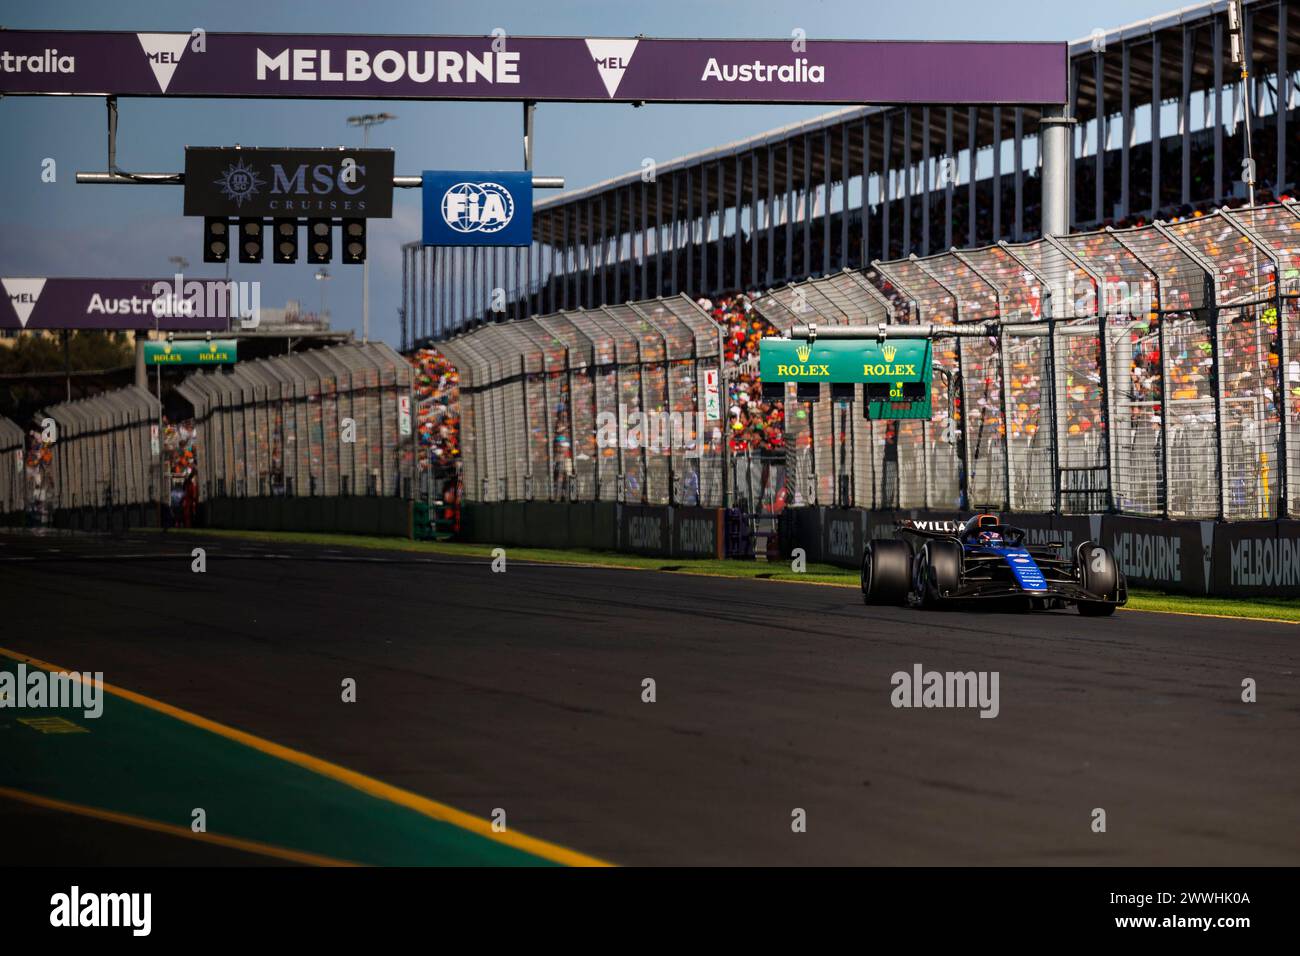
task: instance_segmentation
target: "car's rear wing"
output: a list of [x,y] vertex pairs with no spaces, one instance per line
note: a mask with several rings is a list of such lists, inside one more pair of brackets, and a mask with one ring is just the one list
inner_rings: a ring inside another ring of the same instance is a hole
[[[970,519],[897,519],[894,525],[898,534],[928,539],[960,539],[962,534]],[[1026,540],[1020,546],[1031,552],[1044,555],[1059,551],[1064,546],[1062,541],[1039,542],[1031,544]],[[1005,526],[1019,533],[1027,540],[1027,536],[1022,529]]]
[[965,521],[961,519],[898,519],[895,524],[896,530],[900,533],[913,535],[925,538],[958,538],[965,525]]

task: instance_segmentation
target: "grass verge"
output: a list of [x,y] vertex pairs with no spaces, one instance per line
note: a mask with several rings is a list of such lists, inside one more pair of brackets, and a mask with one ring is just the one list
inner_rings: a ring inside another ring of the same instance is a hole
[[[652,558],[612,552],[511,547],[507,549],[509,559],[586,566],[615,567],[688,574],[858,587],[857,571],[826,564],[809,563],[803,573],[792,572],[790,564],[707,559],[700,560]],[[491,558],[494,545],[442,542],[424,542],[385,537],[301,532],[249,531],[214,529],[191,530],[175,529],[166,534],[187,534],[273,543],[295,543],[465,557]],[[1126,610],[1131,610],[1300,623],[1300,599],[1272,598],[1238,599],[1171,594],[1145,589],[1132,589]]]

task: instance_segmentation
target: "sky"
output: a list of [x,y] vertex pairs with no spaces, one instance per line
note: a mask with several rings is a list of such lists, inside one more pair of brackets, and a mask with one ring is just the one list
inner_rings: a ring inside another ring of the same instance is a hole
[[[5,0],[0,23],[13,29],[99,29],[162,32],[170,31],[436,34],[488,35],[498,27],[513,35],[788,38],[797,27],[810,38],[953,40],[1074,40],[1179,7],[1175,0],[1097,0],[1083,5],[1050,0],[873,2],[869,0],[639,0],[480,0],[470,3],[435,0],[224,0],[190,0],[89,2],[85,0]],[[173,186],[75,185],[75,172],[106,169],[106,112],[102,98],[10,97],[0,101],[0,276],[168,276],[172,255],[190,260],[187,276],[221,276],[224,266],[202,263],[202,220],[181,216],[183,190]],[[395,148],[397,174],[417,174],[424,169],[517,169],[522,167],[522,110],[517,103],[120,99],[116,162],[125,171],[181,171],[185,146],[359,146],[361,133],[345,123],[349,115],[387,111],[398,118],[371,131],[371,145]],[[563,176],[575,189],[639,168],[646,157],[662,162],[829,111],[830,107],[585,104],[541,104],[537,107],[534,169],[538,174]],[[362,269],[336,261],[329,283],[317,283],[311,265],[230,264],[231,278],[260,281],[263,308],[298,299],[308,312],[318,309],[322,291],[335,328],[361,330]],[[420,190],[396,190],[393,219],[369,221],[371,336],[398,345],[402,243],[420,238]],[[45,159],[55,159],[56,182],[41,182]]]

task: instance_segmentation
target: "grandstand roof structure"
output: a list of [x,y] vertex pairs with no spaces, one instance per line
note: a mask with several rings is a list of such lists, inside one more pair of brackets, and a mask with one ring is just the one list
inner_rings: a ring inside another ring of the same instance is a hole
[[[1150,103],[1158,91],[1162,102],[1178,101],[1185,74],[1189,94],[1203,93],[1223,84],[1226,70],[1216,73],[1213,34],[1226,12],[1227,0],[1211,0],[1070,41],[1072,113],[1077,118],[1095,117],[1100,87],[1102,104],[1112,116],[1120,112],[1126,96],[1134,104]],[[670,175],[719,163],[725,159],[745,156],[756,150],[801,142],[803,138],[866,121],[881,121],[886,114],[898,120],[920,108],[866,106],[842,109],[658,164],[656,176]],[[1246,0],[1247,40],[1255,68],[1270,74],[1282,53],[1292,71],[1300,68],[1300,25],[1289,22],[1285,42],[1279,29],[1279,15],[1289,4],[1275,0]],[[1016,110],[935,106],[929,109],[931,139],[946,134],[947,113],[952,113],[954,143],[966,143],[973,128],[978,144],[987,145],[1014,132]],[[556,212],[621,188],[640,185],[643,173],[639,169],[536,202],[535,206],[535,237],[544,243],[565,241]],[[853,172],[863,167],[863,139],[850,137],[847,168]],[[915,157],[925,149],[926,125],[913,119],[910,144]],[[870,169],[883,168],[884,139],[868,142]],[[1020,110],[1025,129],[1035,129],[1042,112],[1029,107]],[[582,239],[603,223],[589,225],[579,218],[568,238]],[[825,181],[824,159],[814,153],[810,158],[813,181]],[[716,186],[705,185],[703,191],[710,204],[732,201],[733,195],[720,196]],[[845,173],[839,157],[831,157],[831,181],[840,181]],[[797,181],[804,176],[804,157],[796,151],[792,173]],[[784,157],[775,158],[778,182],[785,173]],[[636,228],[625,208],[621,222],[624,228]],[[753,195],[743,186],[741,195],[746,204]],[[663,222],[670,216],[673,208],[664,205]],[[679,201],[678,212],[685,212],[685,199]],[[894,135],[902,138],[901,125]]]
[[[850,107],[656,165],[652,180],[641,169],[537,202],[531,249],[492,250],[406,247],[405,340],[442,337],[465,324],[676,294],[716,294],[738,289],[770,288],[914,254],[923,259],[947,249],[1029,241],[1039,235],[1039,109],[935,106]],[[1253,68],[1244,94],[1229,52],[1225,0],[1214,0],[1071,41],[1067,119],[1073,123],[1068,202],[1071,229],[1092,230],[1215,209],[1226,201],[1246,202],[1241,176],[1245,106],[1249,103],[1260,200],[1294,193],[1300,154],[1294,145],[1300,18],[1291,0],[1247,0],[1244,10],[1244,50]],[[505,312],[488,308],[495,289],[507,290]]]

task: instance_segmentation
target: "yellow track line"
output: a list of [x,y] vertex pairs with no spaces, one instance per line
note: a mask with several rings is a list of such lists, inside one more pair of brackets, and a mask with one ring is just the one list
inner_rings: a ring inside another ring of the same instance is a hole
[[[449,806],[322,759],[233,728],[158,700],[104,682],[103,688],[112,694],[349,786],[368,795],[409,809],[428,817],[454,826],[552,862],[572,866],[612,866],[610,863],[574,850],[514,831],[495,832],[490,822]],[[69,673],[81,680],[79,673],[0,646],[0,655],[50,671]]]
[[0,786],[0,797],[47,809],[74,814],[244,851],[312,866],[350,867],[358,864],[320,855],[241,838],[212,833],[196,832],[184,827],[106,809],[64,801],[7,787]]
[[1161,610],[1123,606],[1117,609],[1121,611],[1140,613],[1166,614],[1172,615],[1211,618],[1227,620],[1249,621],[1290,625],[1298,625],[1300,621],[1295,621],[1279,618],[1219,614],[1204,612]]

